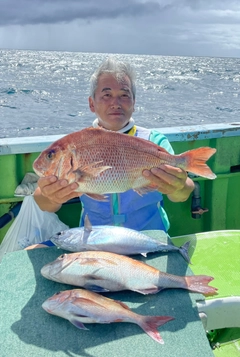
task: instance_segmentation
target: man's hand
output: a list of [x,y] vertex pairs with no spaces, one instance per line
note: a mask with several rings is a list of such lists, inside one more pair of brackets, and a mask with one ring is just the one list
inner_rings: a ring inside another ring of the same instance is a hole
[[143,170],[143,176],[150,180],[153,185],[156,186],[157,190],[164,194],[166,194],[171,201],[178,202],[187,200],[190,194],[194,190],[194,185],[193,181],[189,178],[184,170],[168,165],[164,164],[159,166],[159,168],[153,168],[150,170]]
[[43,177],[38,180],[38,187],[34,193],[34,198],[39,207],[44,211],[55,212],[60,209],[62,204],[73,198],[78,197],[82,195],[82,193],[74,191],[79,187],[77,183],[68,184],[68,181],[64,179],[59,181],[56,176],[49,176],[47,177]]

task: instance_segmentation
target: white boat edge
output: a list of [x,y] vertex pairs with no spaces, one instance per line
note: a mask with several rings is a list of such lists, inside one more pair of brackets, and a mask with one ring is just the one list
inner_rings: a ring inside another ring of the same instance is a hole
[[[240,122],[234,122],[232,123],[221,123],[201,125],[189,126],[180,126],[160,128],[151,128],[159,131],[165,135],[166,135],[170,142],[185,141],[189,141],[220,138],[225,137],[240,136]],[[53,142],[68,134],[63,134],[61,135],[48,135],[23,137],[5,138],[0,139],[0,155],[28,153],[41,152]]]
[[204,327],[205,331],[209,331],[217,329],[228,328],[240,328],[240,296],[229,296],[231,297],[218,298],[206,300],[198,301],[197,304],[198,311]]

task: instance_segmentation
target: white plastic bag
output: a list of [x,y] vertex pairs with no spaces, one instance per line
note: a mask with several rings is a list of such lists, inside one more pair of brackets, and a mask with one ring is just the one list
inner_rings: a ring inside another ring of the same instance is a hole
[[62,222],[55,213],[51,213],[41,210],[36,203],[32,195],[25,197],[22,204],[20,211],[13,223],[7,232],[0,246],[0,261],[5,253],[26,248],[28,246],[46,241],[54,234],[58,232],[70,228]]

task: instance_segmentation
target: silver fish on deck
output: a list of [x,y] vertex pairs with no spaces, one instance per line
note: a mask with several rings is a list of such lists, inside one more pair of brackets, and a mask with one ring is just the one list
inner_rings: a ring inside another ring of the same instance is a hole
[[[144,256],[151,252],[156,252],[175,251],[180,253],[189,264],[190,260],[188,252],[190,242],[185,243],[182,247],[178,247],[171,243],[167,244],[157,239],[150,237],[145,234],[129,228],[103,225],[104,226],[92,226],[87,216],[86,215],[84,222],[84,227],[71,228],[54,234],[50,239],[57,247],[73,252],[96,250],[111,252],[119,254],[128,255],[142,254]],[[165,239],[169,237],[164,231],[160,230],[158,232],[159,238]]]
[[114,322],[128,322],[137,324],[154,340],[161,344],[165,343],[156,328],[175,318],[168,316],[146,316],[135,313],[125,304],[89,291],[81,289],[74,289],[60,292],[47,299],[42,305],[43,309],[49,313],[67,319],[77,328],[87,330],[83,323],[100,323],[102,324]]
[[55,142],[42,152],[33,164],[33,168],[37,175],[41,177],[52,175],[56,176],[60,179],[66,179],[70,183],[77,182],[79,186],[76,191],[84,193],[93,198],[99,200],[105,200],[104,194],[122,192],[132,189],[141,195],[159,189],[153,185],[151,181],[142,175],[143,170],[158,167],[162,164],[167,164],[213,180],[216,176],[207,165],[205,162],[216,152],[216,149],[207,147],[197,148],[178,155],[171,155],[163,148],[147,140],[137,137],[98,128],[87,128],[67,135]]
[[58,282],[83,287],[90,290],[98,292],[106,292],[113,291],[130,290],[138,292],[142,294],[154,294],[163,289],[170,288],[180,288],[201,293],[205,295],[215,295],[217,289],[207,284],[213,280],[213,278],[205,275],[185,276],[179,276],[165,273],[145,263],[126,256],[108,252],[96,251],[88,251],[84,252],[63,254],[54,261],[43,266],[40,273],[46,278]]

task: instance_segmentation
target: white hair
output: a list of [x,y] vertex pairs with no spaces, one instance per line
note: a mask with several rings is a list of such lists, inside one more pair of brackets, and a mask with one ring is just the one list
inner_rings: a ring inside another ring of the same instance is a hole
[[119,61],[112,57],[110,57],[102,63],[93,74],[90,79],[90,95],[93,99],[95,95],[95,94],[98,84],[99,77],[103,74],[112,74],[116,79],[120,81],[124,79],[126,75],[130,80],[133,97],[135,99],[136,94],[136,90],[135,79],[136,78],[134,69],[132,67],[129,63],[124,63],[126,62]]

